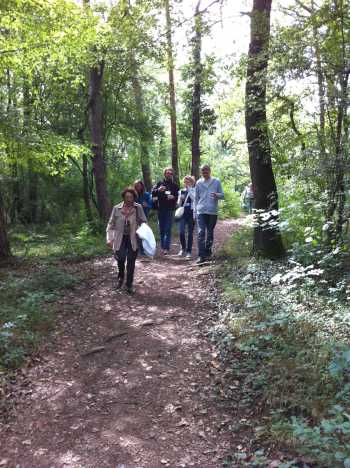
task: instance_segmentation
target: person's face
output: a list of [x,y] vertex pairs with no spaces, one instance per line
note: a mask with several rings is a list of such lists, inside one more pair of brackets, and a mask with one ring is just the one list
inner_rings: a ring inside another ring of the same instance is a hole
[[164,176],[165,174],[165,179],[169,180],[173,178],[173,171],[171,170],[166,170]]
[[141,183],[137,183],[136,185],[135,183],[135,190],[139,193],[143,192],[142,191],[142,185]]
[[201,172],[204,179],[209,179],[211,174],[211,172],[209,168],[203,168]]
[[127,192],[124,197],[124,202],[128,205],[132,205],[134,202],[134,196],[129,192]]
[[187,188],[191,188],[193,186],[193,182],[191,180],[187,179],[185,179],[184,182],[185,187]]

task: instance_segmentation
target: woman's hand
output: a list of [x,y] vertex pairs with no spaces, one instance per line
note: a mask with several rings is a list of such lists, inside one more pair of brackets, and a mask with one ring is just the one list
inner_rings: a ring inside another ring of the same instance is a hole
[[112,248],[113,246],[113,241],[109,241],[106,243],[108,247]]

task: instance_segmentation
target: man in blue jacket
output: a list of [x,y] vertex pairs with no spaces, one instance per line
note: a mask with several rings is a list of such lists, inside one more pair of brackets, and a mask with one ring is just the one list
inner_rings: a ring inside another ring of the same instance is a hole
[[211,177],[211,169],[209,165],[204,165],[201,169],[202,178],[197,181],[195,189],[195,210],[198,228],[198,258],[197,263],[200,264],[211,257],[212,253],[212,248],[214,237],[214,229],[217,222],[218,206],[218,201],[224,199],[224,195],[220,180],[216,178]]

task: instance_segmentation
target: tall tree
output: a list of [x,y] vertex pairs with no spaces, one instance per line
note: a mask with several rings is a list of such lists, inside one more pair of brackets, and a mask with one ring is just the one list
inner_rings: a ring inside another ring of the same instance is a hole
[[[88,117],[90,131],[92,152],[93,156],[92,161],[96,192],[97,206],[99,215],[102,220],[108,219],[111,210],[111,206],[108,193],[107,186],[106,165],[103,152],[103,96],[102,98],[104,72],[105,64],[104,60],[99,60],[96,64],[91,67],[89,71],[89,86]],[[90,6],[89,0],[84,0],[84,5],[89,10]]]
[[269,52],[271,0],[254,0],[251,15],[251,32],[248,58],[245,97],[245,120],[251,177],[255,192],[256,224],[254,230],[254,238],[253,249],[255,253],[273,258],[281,256],[284,251],[281,236],[278,225],[278,195],[272,166],[270,145],[266,113],[266,87]]
[[192,101],[192,160],[191,173],[196,179],[199,178],[200,168],[200,141],[201,119],[201,93],[202,71],[201,55],[202,45],[202,18],[200,10],[201,0],[198,0],[195,10],[193,48],[193,57],[194,77]]
[[133,74],[131,78],[136,107],[137,121],[138,132],[140,136],[139,141],[140,159],[142,174],[146,189],[149,191],[152,187],[152,183],[149,150],[149,141],[147,127],[147,119],[144,108],[144,101],[142,89],[138,74],[138,66],[132,53],[131,61],[132,63]]
[[7,233],[6,220],[5,212],[4,207],[2,195],[1,190],[0,192],[0,263],[8,261],[11,257],[11,253],[10,246]]
[[178,180],[179,174],[179,157],[178,152],[177,129],[176,100],[175,90],[174,67],[174,59],[172,37],[172,24],[170,6],[170,0],[165,0],[166,27],[167,49],[167,64],[169,79],[169,99],[170,113],[171,135],[171,146],[172,144],[171,156],[172,166],[175,172],[175,176]]

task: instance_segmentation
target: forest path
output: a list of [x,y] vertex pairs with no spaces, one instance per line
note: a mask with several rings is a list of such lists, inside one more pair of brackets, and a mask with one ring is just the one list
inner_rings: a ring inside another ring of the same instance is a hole
[[[92,279],[60,300],[61,314],[54,334],[43,351],[41,362],[28,370],[27,379],[29,385],[21,398],[11,421],[0,433],[0,466],[23,468],[59,467],[90,468],[199,467],[203,468],[220,467],[231,446],[232,434],[227,428],[231,410],[215,395],[215,356],[211,345],[198,326],[208,321],[213,313],[206,299],[209,291],[205,267],[199,268],[192,262],[172,255],[149,262],[137,261],[134,297],[114,290],[115,260],[104,258],[76,268],[92,268]],[[239,221],[220,221],[216,229],[216,249],[239,225]]]

